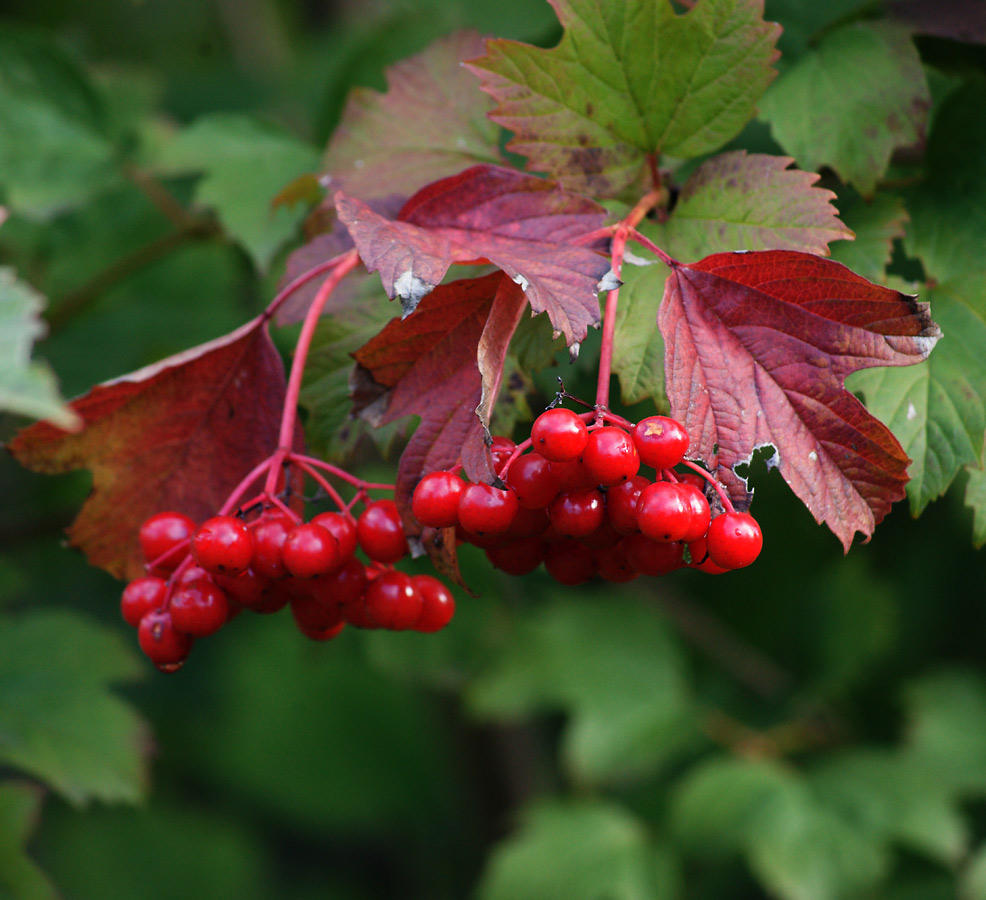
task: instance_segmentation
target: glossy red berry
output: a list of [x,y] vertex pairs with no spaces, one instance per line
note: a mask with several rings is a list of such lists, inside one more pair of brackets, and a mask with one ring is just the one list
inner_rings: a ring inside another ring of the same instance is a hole
[[485,554],[492,565],[509,575],[520,576],[528,574],[538,568],[543,561],[545,544],[540,540],[535,539],[517,539],[496,547],[486,548]]
[[218,631],[228,620],[230,608],[228,597],[219,587],[210,581],[198,580],[184,585],[172,596],[169,607],[172,623],[178,631],[197,637],[206,637]]
[[303,583],[305,594],[314,597],[318,602],[328,606],[346,607],[358,603],[368,584],[366,567],[355,557],[350,557],[338,570],[324,575],[317,576]]
[[575,586],[591,580],[598,572],[597,554],[592,549],[582,546],[576,540],[569,539],[546,545],[544,562],[545,568],[554,580],[564,585]]
[[195,529],[195,522],[189,517],[176,511],[164,511],[151,516],[142,525],[139,532],[139,540],[144,560],[150,567],[151,574],[166,576],[176,568],[185,556],[184,550]]
[[637,521],[637,504],[641,491],[651,483],[648,479],[640,475],[635,475],[626,482],[609,488],[606,493],[606,512],[608,520],[617,531],[623,534],[632,534],[640,530]]
[[337,625],[344,621],[342,606],[337,603],[325,603],[319,596],[306,592],[301,592],[292,597],[290,604],[292,615],[299,629],[308,636],[311,632],[320,633]]
[[493,462],[496,474],[500,473],[515,450],[516,446],[515,442],[509,438],[501,435],[497,435],[492,437],[492,443],[489,449]]
[[425,474],[415,488],[412,497],[412,513],[422,525],[438,528],[454,526],[458,520],[458,505],[460,497],[466,485],[455,473],[444,471]]
[[640,573],[630,562],[622,543],[598,551],[597,555],[599,576],[605,580],[614,583],[624,583],[634,580]]
[[584,466],[597,484],[606,486],[619,485],[638,473],[640,465],[640,459],[632,437],[620,428],[606,426],[590,432],[582,457]]
[[534,509],[547,507],[559,492],[560,488],[558,481],[552,470],[552,464],[540,454],[533,452],[514,459],[505,477],[508,484],[516,493],[520,506]]
[[138,629],[138,641],[142,650],[157,668],[166,672],[172,672],[181,667],[192,647],[194,640],[191,635],[177,630],[173,625],[170,611],[159,609],[148,613],[141,619]]
[[123,592],[121,600],[121,614],[126,623],[132,627],[138,627],[143,616],[156,609],[163,607],[167,591],[167,584],[162,578],[152,575],[146,575],[137,578],[128,583]]
[[250,566],[253,554],[253,536],[243,521],[233,516],[222,515],[210,518],[200,525],[193,536],[191,546],[192,553],[199,566],[209,572],[233,576],[240,574]]
[[395,563],[407,554],[408,547],[401,519],[395,501],[388,499],[383,499],[369,503],[357,521],[357,537],[360,548],[372,560],[387,564]]
[[664,416],[651,416],[640,421],[634,428],[633,439],[641,459],[646,464],[659,470],[673,467],[682,461],[689,445],[689,437],[682,425],[675,419]]
[[547,410],[536,419],[531,430],[531,439],[533,449],[548,460],[562,462],[577,459],[582,453],[588,440],[588,432],[586,424],[575,412],[565,408],[560,407]]
[[656,540],[667,542],[680,541],[692,522],[692,514],[684,493],[677,483],[660,481],[646,487],[641,491],[637,504],[637,521],[641,532]]
[[298,524],[286,535],[282,550],[283,563],[288,572],[297,578],[309,578],[332,571],[340,565],[342,561],[338,542],[333,534],[319,524],[312,522]]
[[707,542],[708,555],[715,564],[727,569],[736,569],[750,565],[758,556],[762,548],[763,541],[761,529],[756,521],[750,514],[736,511],[724,513],[713,519],[708,529]]
[[596,482],[585,467],[581,459],[575,459],[563,462],[551,462],[551,471],[553,478],[558,482],[558,492],[583,490],[596,487]]
[[213,576],[217,585],[222,588],[230,599],[241,606],[258,612],[264,607],[271,580],[258,574],[251,568],[235,577],[220,575]]
[[340,559],[344,561],[352,557],[356,550],[358,543],[357,539],[356,522],[352,517],[336,512],[324,512],[312,518],[312,522],[326,528],[338,541]]
[[422,574],[413,576],[412,581],[422,598],[421,612],[411,627],[413,630],[426,633],[432,633],[442,629],[451,621],[455,611],[454,597],[450,589],[438,579],[428,575]]
[[668,574],[684,565],[683,557],[684,547],[680,542],[669,542],[657,541],[639,532],[624,538],[623,547],[627,560],[634,569],[643,575],[656,576]]
[[460,498],[458,511],[459,521],[466,531],[480,536],[502,534],[510,528],[519,506],[516,494],[510,489],[503,490],[484,483],[472,483],[467,485]]
[[557,532],[568,537],[582,537],[594,533],[602,524],[605,517],[605,508],[603,495],[597,488],[587,490],[560,494],[552,503],[548,510],[550,522]]
[[410,576],[396,570],[387,570],[371,581],[366,589],[363,602],[366,617],[379,627],[392,630],[404,630],[412,627],[422,613],[423,598]]
[[679,482],[678,486],[685,499],[691,516],[691,520],[685,533],[680,539],[687,543],[694,541],[706,535],[711,519],[711,514],[708,501],[703,491],[690,482]]

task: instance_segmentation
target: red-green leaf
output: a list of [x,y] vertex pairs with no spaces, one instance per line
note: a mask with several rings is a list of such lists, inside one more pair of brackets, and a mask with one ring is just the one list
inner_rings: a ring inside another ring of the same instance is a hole
[[848,373],[873,366],[914,364],[927,357],[940,335],[924,304],[902,293],[870,283],[836,262],[793,251],[716,254],[690,266],[674,265],[659,313],[659,324],[667,346],[666,371],[672,414],[686,425],[692,439],[692,453],[714,466],[734,497],[745,503],[746,487],[734,467],[748,461],[756,448],[772,444],[776,452],[772,462],[819,522],[827,523],[847,550],[857,530],[868,537],[894,501],[903,498],[908,459],[889,429],[869,414],[843,384]]
[[464,31],[438,40],[422,53],[397,63],[387,71],[388,91],[384,94],[365,88],[354,88],[322,162],[328,188],[341,189],[363,200],[399,196],[402,200],[429,182],[453,174],[476,162],[499,162],[502,158],[498,148],[498,129],[485,115],[492,104],[476,90],[475,80],[464,69],[460,62],[483,51],[484,41],[476,32]]
[[198,519],[211,515],[245,474],[276,448],[285,384],[282,362],[268,335],[265,320],[258,318],[228,335],[97,387],[69,405],[85,424],[82,431],[73,435],[43,421],[21,431],[8,448],[25,467],[49,474],[84,468],[93,472],[93,491],[69,531],[70,542],[84,551],[91,562],[119,577],[134,577],[143,572],[136,538],[141,521],[159,510],[175,509]]
[[468,64],[481,80],[483,89],[499,102],[491,117],[516,134],[508,147],[529,158],[529,168],[549,174],[571,188],[599,197],[616,196],[644,176],[648,158],[664,153],[681,158],[707,155],[735,136],[754,114],[754,105],[772,79],[779,25],[763,21],[763,0],[703,0],[679,16],[667,0],[631,0],[602,4],[594,0],[550,0],[565,30],[559,46],[547,50],[504,39],[487,43],[487,55]]
[[[396,484],[396,500],[411,534],[420,530],[409,514],[410,495],[425,472],[449,468],[461,458],[470,478],[490,480],[492,475],[484,461],[483,442],[484,418],[498,390],[507,346],[525,305],[523,291],[499,271],[478,279],[461,280],[440,286],[427,296],[410,316],[392,321],[382,332],[353,355],[373,381],[389,390],[379,422],[383,424],[413,414],[422,418],[400,460]],[[426,541],[429,554],[437,549]]]
[[520,285],[535,312],[546,311],[555,329],[565,335],[569,345],[584,340],[588,326],[599,324],[599,284],[609,271],[609,260],[588,247],[572,243],[602,226],[605,214],[599,206],[546,180],[494,166],[475,166],[457,175],[429,185],[409,200],[395,222],[384,218],[359,201],[340,192],[336,196],[336,207],[369,271],[379,271],[388,297],[400,296],[406,314],[414,310],[420,300],[440,282],[452,263],[488,259]]

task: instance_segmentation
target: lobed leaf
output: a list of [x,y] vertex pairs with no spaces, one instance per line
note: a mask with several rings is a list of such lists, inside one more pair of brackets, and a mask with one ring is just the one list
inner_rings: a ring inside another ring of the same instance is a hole
[[704,0],[678,16],[668,0],[631,0],[603,5],[591,0],[550,0],[565,31],[556,48],[541,49],[509,40],[489,40],[486,55],[467,64],[498,104],[490,117],[515,133],[508,147],[529,158],[528,169],[547,173],[567,187],[597,197],[615,197],[641,180],[659,153],[685,159],[710,153],[735,136],[753,115],[755,103],[774,76],[775,44],[781,28],[763,21],[763,0]]
[[856,237],[850,241],[840,240],[830,247],[832,258],[871,281],[880,281],[884,279],[887,265],[890,263],[894,242],[904,236],[909,217],[902,199],[898,196],[881,191],[869,201],[864,201],[857,196],[847,199],[839,198],[840,215],[844,223],[851,229]]
[[911,145],[923,137],[931,97],[920,58],[906,29],[884,23],[856,23],[838,28],[824,37],[816,49],[808,51],[769,89],[760,104],[761,117],[768,122],[777,141],[806,170],[817,171],[826,166],[868,198],[887,169],[894,149]]
[[425,187],[407,202],[395,222],[387,220],[356,199],[338,191],[335,202],[341,221],[346,225],[369,272],[379,271],[388,297],[400,296],[406,316],[440,282],[453,263],[488,259],[520,285],[535,313],[547,312],[554,328],[565,335],[569,345],[584,340],[589,325],[599,325],[598,293],[610,267],[608,259],[589,247],[574,243],[602,226],[605,213],[599,206],[548,181],[500,167],[480,165]]
[[93,473],[93,490],[68,532],[71,544],[83,550],[91,563],[120,578],[132,578],[144,573],[137,537],[140,523],[156,512],[173,508],[198,520],[213,514],[242,477],[276,448],[285,387],[282,361],[269,336],[262,316],[223,337],[96,387],[69,405],[85,426],[76,434],[42,421],[22,430],[7,446],[18,461],[32,470],[52,474],[83,468]]
[[910,365],[926,358],[941,334],[924,304],[902,293],[870,283],[838,263],[793,251],[769,251],[740,254],[715,254],[691,266],[674,265],[659,312],[659,324],[667,346],[666,373],[672,415],[682,421],[692,438],[692,453],[717,471],[734,498],[747,503],[746,485],[735,471],[759,447],[772,446],[776,453],[771,462],[818,521],[828,525],[847,550],[857,530],[868,537],[895,501],[904,497],[908,459],[890,430],[871,415],[843,385],[847,374],[865,367]]

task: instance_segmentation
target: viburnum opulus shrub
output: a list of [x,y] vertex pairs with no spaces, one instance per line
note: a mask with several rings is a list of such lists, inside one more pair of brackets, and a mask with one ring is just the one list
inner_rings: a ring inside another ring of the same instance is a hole
[[[848,550],[856,534],[867,538],[907,488],[909,456],[893,432],[845,386],[852,372],[914,365],[927,359],[941,335],[925,300],[876,282],[827,257],[830,243],[853,237],[811,168],[825,164],[869,198],[896,147],[913,143],[924,130],[929,91],[918,76],[896,87],[908,96],[910,117],[860,139],[870,154],[829,141],[823,132],[805,148],[791,108],[811,101],[795,70],[765,95],[776,74],[778,25],[764,20],[761,3],[706,0],[679,14],[666,2],[558,3],[563,39],[551,50],[461,32],[393,69],[388,93],[352,101],[328,149],[321,172],[291,188],[314,202],[306,242],[290,257],[281,289],[262,315],[226,336],[104,385],[69,404],[77,429],[45,421],[23,430],[9,445],[20,462],[41,472],[90,467],[95,487],[69,534],[92,562],[128,580],[121,605],[145,652],[164,671],[180,668],[195,640],[211,635],[244,609],[267,614],[289,605],[302,633],[318,641],[333,638],[345,627],[435,630],[450,622],[455,604],[443,582],[398,568],[406,554],[429,554],[443,578],[458,582],[457,547],[464,542],[482,547],[493,566],[520,577],[542,565],[561,584],[667,576],[684,567],[718,575],[754,563],[765,540],[751,510],[752,493],[740,471],[761,448],[796,495]],[[349,374],[351,413],[374,426],[420,417],[400,455],[394,484],[373,483],[306,452],[299,403],[318,411],[318,393],[305,374],[313,344],[324,321],[345,323],[361,312],[363,280],[379,281],[400,312],[373,336],[334,359]],[[595,397],[573,397],[563,388],[524,434],[498,434],[494,411],[519,325],[529,315],[543,318],[576,358],[590,328],[602,328]],[[725,148],[753,118],[759,106],[793,159]],[[267,331],[301,321],[288,377]],[[907,58],[903,30],[859,24]],[[612,375],[620,380],[625,404],[642,411],[631,419],[610,408]],[[892,227],[865,268],[880,270]],[[509,159],[499,145],[499,128],[510,131]]]

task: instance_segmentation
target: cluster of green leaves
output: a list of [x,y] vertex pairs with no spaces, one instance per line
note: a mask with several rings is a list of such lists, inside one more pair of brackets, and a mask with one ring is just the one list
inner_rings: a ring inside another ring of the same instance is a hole
[[[483,560],[466,556],[467,581],[485,586],[482,601],[463,599],[456,627],[428,641],[372,633],[316,655],[277,625],[246,626],[204,657],[201,680],[149,693],[166,777],[182,783],[141,818],[128,811],[77,812],[49,800],[39,840],[31,840],[46,792],[71,804],[135,802],[147,792],[148,729],[115,691],[141,672],[111,621],[117,588],[37,550],[15,554],[34,521],[11,510],[50,508],[59,526],[86,486],[44,489],[4,472],[12,502],[0,521],[5,540],[0,589],[0,699],[0,895],[23,899],[56,895],[36,856],[74,896],[174,895],[193,877],[209,896],[324,895],[324,885],[298,877],[287,888],[271,840],[338,847],[337,896],[478,896],[484,900],[642,898],[828,900],[986,898],[986,830],[979,811],[986,787],[986,679],[975,667],[983,618],[968,601],[943,612],[939,597],[967,593],[961,517],[950,507],[925,527],[888,522],[889,534],[830,570],[831,553],[792,502],[764,480],[764,522],[777,556],[731,579],[591,592],[574,599],[536,576],[517,586],[491,578]],[[387,92],[357,91],[320,165],[315,144],[259,116],[212,111],[181,127],[163,116],[157,94],[125,75],[88,70],[46,37],[14,27],[0,35],[0,248],[11,264],[1,281],[0,407],[70,426],[73,418],[29,349],[42,333],[38,290],[49,298],[46,350],[68,394],[236,328],[271,292],[274,279],[334,253],[333,233],[314,236],[286,262],[313,180],[302,178],[271,207],[285,185],[319,167],[351,196],[384,204],[469,165],[507,162],[479,82],[499,97],[495,120],[516,134],[509,148],[621,215],[656,158],[669,193],[664,211],[641,231],[682,261],[730,248],[826,251],[868,278],[920,293],[946,336],[924,364],[854,374],[849,384],[894,431],[912,460],[908,493],[917,514],[965,469],[978,542],[986,542],[986,476],[983,472],[986,298],[976,244],[986,222],[983,39],[970,19],[961,31],[930,37],[920,4],[908,4],[912,22],[854,0],[834,4],[772,3],[699,1],[686,16],[662,0],[594,4],[556,2],[565,35],[552,50],[460,34],[392,71]],[[392,318],[380,291],[364,283],[339,296],[335,316],[320,327],[303,396],[310,442],[337,457],[365,449],[360,429],[346,418],[351,356]],[[654,313],[666,269],[626,261],[614,357],[625,403],[664,401],[664,348]],[[550,379],[555,358],[544,316],[522,321],[504,358],[504,384]],[[590,386],[595,350],[591,331],[568,387]],[[903,569],[899,559],[950,558],[950,571]],[[92,615],[52,611],[50,596],[74,596]],[[561,105],[552,133],[526,126]],[[177,833],[182,840],[159,871],[152,861]],[[518,414],[515,392],[498,422],[506,429]],[[394,883],[366,876],[382,860]],[[352,39],[353,53],[376,45],[365,33]],[[399,16],[386,27],[403,39]]]

